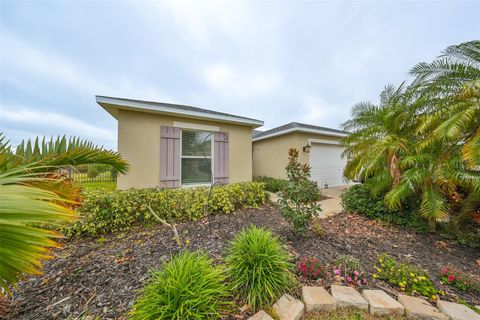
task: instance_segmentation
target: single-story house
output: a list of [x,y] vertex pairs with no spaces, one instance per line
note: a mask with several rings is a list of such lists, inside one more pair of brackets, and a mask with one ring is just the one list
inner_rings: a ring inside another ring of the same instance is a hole
[[153,187],[173,187],[207,185],[214,183],[227,183],[252,181],[252,130],[263,125],[263,121],[189,106],[101,96],[96,96],[96,102],[114,117],[118,122],[118,152],[131,164],[128,174],[119,176],[117,183],[118,189]]
[[285,168],[288,163],[288,149],[292,147],[296,148],[299,152],[299,160],[303,163],[309,164],[311,168],[311,179],[317,182],[320,188],[341,186],[348,184],[343,175],[343,171],[347,160],[342,155],[344,148],[341,146],[340,139],[347,136],[347,132],[334,129],[293,122],[263,132],[255,130],[253,133],[253,176],[267,176],[277,178],[286,178],[286,173]]
[[285,170],[288,160],[287,152],[290,147],[296,147],[300,152],[300,160],[312,166],[312,178],[318,182],[320,187],[331,186],[338,186],[346,183],[343,178],[343,170],[346,160],[341,157],[342,149],[338,140],[348,134],[343,131],[297,123],[292,123],[262,132],[254,130],[264,125],[263,121],[245,117],[184,105],[101,96],[96,96],[96,102],[114,117],[118,123],[118,152],[131,164],[128,174],[119,176],[116,185],[120,189],[154,187],[182,187],[251,181],[253,176],[285,177]]

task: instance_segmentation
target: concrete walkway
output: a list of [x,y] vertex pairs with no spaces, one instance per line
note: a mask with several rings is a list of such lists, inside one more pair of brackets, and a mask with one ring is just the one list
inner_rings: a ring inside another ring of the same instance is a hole
[[[341,213],[343,209],[341,203],[341,194],[349,187],[333,187],[335,188],[322,189],[321,191],[322,195],[329,198],[319,201],[318,203],[321,207],[322,210],[320,214],[319,218],[325,218]],[[266,191],[269,196],[269,200],[274,203],[278,202],[278,198],[277,194]]]
[[322,189],[321,192],[323,196],[329,197],[328,199],[322,200],[318,202],[320,204],[322,211],[320,214],[320,218],[325,218],[341,213],[343,209],[341,203],[341,195],[348,187],[336,187],[334,188]]

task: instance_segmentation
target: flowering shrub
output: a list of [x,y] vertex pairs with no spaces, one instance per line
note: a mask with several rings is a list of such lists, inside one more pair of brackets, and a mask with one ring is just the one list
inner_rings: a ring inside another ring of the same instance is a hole
[[344,282],[348,285],[353,286],[361,286],[367,284],[367,280],[360,263],[359,260],[351,256],[343,255],[338,258],[336,262],[334,269],[335,280],[339,281]]
[[457,269],[449,267],[443,267],[440,275],[442,283],[448,285],[453,286],[464,292],[473,291],[480,293],[480,282],[468,275]]
[[434,285],[424,272],[415,267],[405,263],[399,262],[385,254],[381,254],[378,259],[378,263],[376,267],[377,272],[373,274],[373,278],[380,279],[385,281],[392,285],[399,287],[399,289],[409,295],[413,295],[418,294],[429,298],[432,300],[437,300],[439,294],[443,294],[443,292],[436,289]]
[[304,257],[298,265],[298,269],[300,274],[304,277],[313,280],[317,280],[325,276],[325,270],[321,263],[317,258],[313,257]]
[[285,186],[280,190],[278,204],[282,216],[292,224],[295,234],[300,235],[305,235],[311,220],[321,211],[320,207],[317,203],[320,193],[316,182],[309,180],[311,167],[306,164],[300,164],[298,157],[299,157],[298,150],[294,148],[289,148],[289,162],[286,168],[288,181]]

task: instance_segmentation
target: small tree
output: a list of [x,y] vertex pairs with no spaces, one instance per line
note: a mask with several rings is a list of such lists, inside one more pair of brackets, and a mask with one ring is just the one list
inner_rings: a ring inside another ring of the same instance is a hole
[[287,182],[285,187],[279,193],[279,199],[278,203],[282,216],[290,222],[293,226],[294,230],[297,235],[304,235],[312,218],[318,215],[318,212],[321,211],[320,206],[316,203],[319,199],[319,190],[316,182],[309,180],[311,167],[306,164],[301,164],[298,160],[298,150],[295,148],[289,148],[289,162],[286,168],[287,174]]

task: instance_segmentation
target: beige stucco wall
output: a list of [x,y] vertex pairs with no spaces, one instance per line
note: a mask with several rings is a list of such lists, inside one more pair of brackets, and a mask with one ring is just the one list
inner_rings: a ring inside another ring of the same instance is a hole
[[222,131],[229,132],[229,179],[230,183],[251,181],[252,177],[252,127],[232,124],[199,120],[141,112],[119,110],[118,118],[118,152],[130,163],[130,169],[127,175],[119,175],[117,183],[117,187],[121,189],[151,187],[158,187],[160,176],[160,126],[164,125],[173,126],[174,121],[196,124],[216,126]]
[[309,154],[304,152],[302,148],[308,144],[308,139],[318,139],[334,141],[338,141],[339,138],[315,134],[296,132],[287,134],[253,142],[253,176],[267,176],[277,178],[286,178],[286,174],[285,169],[288,163],[288,152],[289,148],[296,148],[299,152],[299,162],[309,164]]

